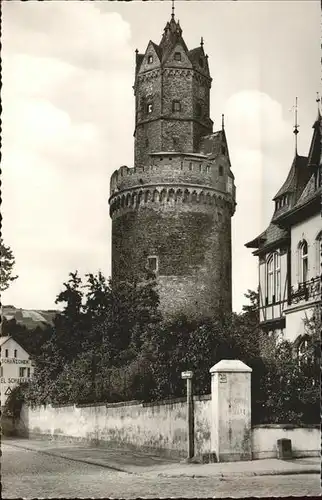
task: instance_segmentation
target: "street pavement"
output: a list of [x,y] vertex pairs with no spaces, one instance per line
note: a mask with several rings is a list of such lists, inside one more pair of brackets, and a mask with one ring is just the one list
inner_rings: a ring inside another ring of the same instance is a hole
[[[70,445],[61,446],[56,444],[56,450],[60,449],[62,456],[52,455],[48,444],[43,444],[42,449],[34,450],[23,448],[15,441],[2,441],[2,461],[1,465],[2,481],[2,498],[67,498],[88,497],[129,498],[182,497],[186,498],[201,497],[228,497],[243,498],[253,496],[261,497],[286,496],[315,496],[321,494],[320,474],[298,474],[253,476],[228,474],[222,478],[217,475],[193,475],[168,474],[169,470],[179,469],[191,465],[179,464],[174,461],[147,457],[144,464],[144,454],[135,454],[141,461],[136,470],[120,471],[103,465],[79,461],[76,456],[72,459],[63,458],[64,450],[70,452]],[[122,454],[125,458],[132,455],[123,450]],[[123,466],[129,459],[124,458]],[[208,468],[216,464],[206,464]],[[89,450],[88,459],[92,455]],[[199,467],[193,463],[191,467]]]

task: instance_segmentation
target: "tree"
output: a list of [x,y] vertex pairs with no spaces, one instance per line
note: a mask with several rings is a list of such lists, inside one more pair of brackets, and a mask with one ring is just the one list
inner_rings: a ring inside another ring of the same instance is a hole
[[11,283],[19,277],[16,275],[12,275],[13,271],[13,268],[15,264],[15,259],[12,251],[10,247],[5,245],[2,238],[0,240],[0,249],[1,253],[0,260],[0,291],[2,292],[8,289]]
[[[37,360],[37,367],[28,394],[29,402],[42,403],[49,401],[63,402],[79,400],[99,400],[103,397],[108,398],[117,396],[124,399],[129,392],[123,390],[118,380],[143,378],[137,372],[141,373],[145,360],[139,360],[140,347],[149,335],[149,329],[160,322],[161,316],[158,310],[159,299],[155,289],[155,276],[147,276],[145,282],[117,283],[107,282],[102,273],[85,275],[87,280],[84,285],[77,272],[70,273],[68,282],[64,283],[64,289],[58,295],[56,303],[64,303],[64,308],[55,318],[52,336],[42,347],[40,355]],[[116,384],[115,388],[106,386],[107,377],[112,378]],[[136,386],[130,382],[127,387]]]

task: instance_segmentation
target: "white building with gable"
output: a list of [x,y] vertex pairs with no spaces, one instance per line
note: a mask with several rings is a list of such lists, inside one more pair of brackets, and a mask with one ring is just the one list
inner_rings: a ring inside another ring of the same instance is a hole
[[288,176],[273,200],[275,205],[273,216],[268,228],[253,240],[247,243],[246,247],[255,249],[253,254],[258,257],[259,273],[259,322],[261,329],[272,335],[278,340],[287,340],[293,343],[296,351],[300,355],[302,345],[309,339],[306,329],[306,319],[310,319],[316,314],[321,314],[322,278],[322,221],[321,214],[322,180],[321,151],[321,115],[319,110],[318,116],[313,126],[313,133],[308,155],[301,156],[296,152]]
[[9,395],[12,391],[14,387],[20,383],[29,381],[33,374],[34,368],[32,361],[28,353],[10,336],[0,337],[1,355],[1,380],[0,378],[1,386],[1,407],[3,407]]

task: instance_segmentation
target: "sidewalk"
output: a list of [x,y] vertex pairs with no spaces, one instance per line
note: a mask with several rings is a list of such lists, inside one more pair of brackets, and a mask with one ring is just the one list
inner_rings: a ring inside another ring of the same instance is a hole
[[49,441],[7,438],[2,440],[3,444],[25,449],[80,462],[86,463],[133,474],[142,474],[151,476],[174,477],[218,477],[245,476],[283,475],[298,474],[321,474],[321,457],[312,457],[289,460],[268,459],[249,461],[222,463],[194,464],[182,463],[174,459],[160,457],[137,451],[113,448],[87,447],[81,444],[59,443],[55,441]]

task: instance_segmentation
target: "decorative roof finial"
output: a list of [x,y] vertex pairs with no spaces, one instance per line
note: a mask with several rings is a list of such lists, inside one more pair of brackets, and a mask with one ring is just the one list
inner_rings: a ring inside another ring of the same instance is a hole
[[320,113],[320,104],[321,100],[319,92],[316,93],[317,95],[316,101],[318,106],[318,110]]
[[297,136],[299,132],[298,127],[299,129],[299,125],[297,121],[298,117],[298,99],[296,96],[295,107],[294,105],[295,114],[295,118],[294,129],[293,133],[295,134],[295,153],[297,156]]
[[224,132],[224,114],[222,114],[222,129]]
[[202,36],[201,39],[200,44],[202,48],[204,44],[204,40]]
[[175,13],[174,0],[172,0],[172,13],[171,16],[173,20],[175,16]]

